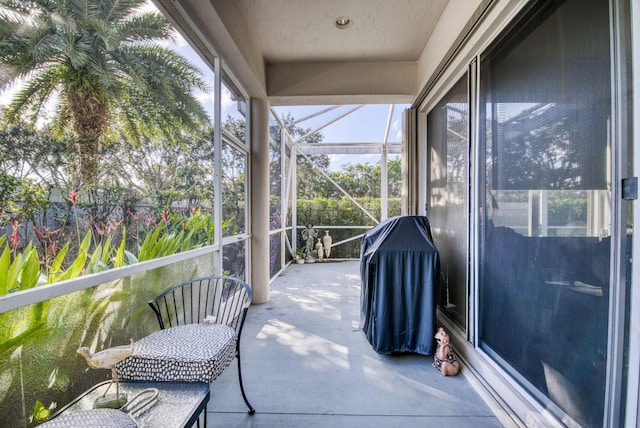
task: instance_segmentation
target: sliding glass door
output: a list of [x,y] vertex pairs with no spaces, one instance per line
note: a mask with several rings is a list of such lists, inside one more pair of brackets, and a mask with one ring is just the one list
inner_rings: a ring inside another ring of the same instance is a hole
[[454,84],[439,82],[433,87],[441,94],[425,101],[428,185],[427,210],[435,243],[442,257],[439,307],[442,315],[487,359],[498,364],[508,378],[516,381],[559,420],[588,427],[623,426],[626,379],[633,361],[638,361],[628,340],[634,329],[630,322],[632,217],[634,180],[622,180],[633,175],[633,161],[630,56],[629,3],[621,0],[530,1],[513,21],[480,51],[469,55],[469,72],[444,78]]
[[583,426],[601,427],[604,415],[609,333],[609,307],[612,243],[612,147],[611,143],[612,93],[609,8],[607,2],[596,0],[569,0],[562,3],[548,2],[537,8],[506,32],[481,58],[480,125],[482,184],[480,191],[479,346],[536,394],[547,398]]
[[466,329],[468,268],[468,205],[469,183],[469,112],[467,74],[465,74],[429,112],[427,116],[427,137],[429,142],[428,159],[429,196],[427,214],[431,225],[434,242],[441,255],[441,269],[439,307],[444,311],[462,328]]

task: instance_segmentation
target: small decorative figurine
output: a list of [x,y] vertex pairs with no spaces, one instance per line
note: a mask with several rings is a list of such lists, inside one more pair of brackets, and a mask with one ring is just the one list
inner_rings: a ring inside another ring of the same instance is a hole
[[323,246],[321,242],[321,238],[318,238],[316,246],[316,253],[319,261],[322,261],[323,259],[324,253]]
[[459,363],[458,363],[454,352],[449,342],[449,336],[442,327],[440,327],[434,337],[438,343],[434,357],[433,366],[441,371],[444,376],[456,376],[459,370]]
[[205,317],[203,321],[204,324],[208,324],[212,325],[217,323],[216,322],[217,317],[212,315]]
[[112,378],[111,382],[102,396],[105,397],[112,384],[115,382],[116,386],[116,398],[119,398],[119,383],[115,369],[115,365],[128,357],[132,354],[133,339],[130,344],[131,345],[120,346],[109,348],[93,354],[90,352],[88,347],[82,347],[77,350],[78,354],[84,357],[90,367],[96,369],[110,369],[112,374]]

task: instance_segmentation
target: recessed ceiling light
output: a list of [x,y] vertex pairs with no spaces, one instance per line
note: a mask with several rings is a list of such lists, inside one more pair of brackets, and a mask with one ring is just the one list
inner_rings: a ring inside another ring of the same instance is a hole
[[348,27],[351,23],[351,19],[348,17],[343,16],[336,18],[334,22],[336,27],[339,29],[344,29]]

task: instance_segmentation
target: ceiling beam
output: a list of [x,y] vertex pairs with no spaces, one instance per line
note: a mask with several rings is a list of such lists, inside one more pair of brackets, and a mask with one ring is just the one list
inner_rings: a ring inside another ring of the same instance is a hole
[[413,101],[417,92],[417,62],[391,62],[379,61],[377,62],[304,62],[267,64],[266,72],[267,84],[267,93],[272,105],[332,104],[379,103],[409,103]]

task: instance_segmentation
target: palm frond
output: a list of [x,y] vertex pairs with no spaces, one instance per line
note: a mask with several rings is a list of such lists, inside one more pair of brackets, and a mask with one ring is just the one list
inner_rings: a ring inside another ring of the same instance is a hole
[[[149,109],[159,116],[156,120],[174,125],[165,128],[180,127],[197,127],[208,122],[208,118],[203,108],[191,91],[195,88],[206,91],[206,85],[198,69],[174,52],[157,46],[137,46],[128,46],[120,51],[122,55],[120,65],[131,79],[127,81],[127,89],[132,97],[142,97],[149,105]],[[150,118],[146,118],[145,122],[149,122]]]
[[28,20],[18,14],[0,16],[0,60],[7,76],[5,84],[13,80],[21,78],[44,64],[60,62],[64,47],[64,42],[56,31],[55,26],[47,16],[32,17]]
[[115,23],[120,21],[129,19],[139,9],[146,4],[146,0],[105,0],[107,1],[98,2],[101,8],[100,17],[106,21],[109,22]]
[[113,61],[109,61],[104,55],[91,55],[87,62],[87,66],[89,73],[95,77],[100,86],[111,93],[113,97],[120,97],[120,92],[121,80],[118,76],[118,70]]
[[[180,104],[175,102],[167,104],[159,104],[156,99],[140,92],[138,86],[126,86],[123,91],[123,102],[118,111],[122,115],[119,122],[131,124],[120,127],[130,141],[140,144],[143,140],[138,139],[140,135],[151,141],[166,141],[174,144],[185,135],[196,135],[208,122],[208,118],[198,103],[199,110],[189,110],[185,108],[186,104]],[[138,100],[138,103],[134,104],[127,101],[133,99]]]
[[134,45],[123,45],[119,51],[119,57],[120,63],[124,68],[128,65],[139,63],[138,67],[130,69],[132,73],[139,75],[140,80],[148,82],[150,84],[156,82],[162,85],[180,86],[181,89],[194,88],[202,90],[206,90],[206,83],[202,77],[200,70],[174,51],[157,45],[147,44],[138,44]]
[[93,47],[97,50],[99,50],[105,53],[113,50],[117,48],[120,42],[120,36],[118,33],[118,29],[104,20],[88,17],[84,23],[85,30],[92,39]]
[[17,122],[21,117],[26,116],[31,124],[35,123],[44,106],[51,96],[59,90],[58,86],[61,81],[61,69],[57,67],[51,67],[32,74],[24,81],[21,87],[14,96],[10,103],[3,112],[5,119],[9,122]]
[[24,14],[28,14],[32,8],[34,3],[33,1],[9,0],[0,0],[0,6],[5,9],[13,11],[17,13]]
[[[64,52],[64,44],[62,39],[56,34],[51,34],[42,32],[43,33],[33,47],[31,55],[33,63],[45,63]],[[26,64],[24,65],[28,66],[31,64]]]
[[156,13],[145,13],[145,14],[134,16],[125,21],[121,21],[118,25],[117,32],[121,41],[130,43],[134,42],[165,41],[174,39],[174,31],[172,26],[163,15]]
[[91,41],[87,36],[78,38],[78,37],[70,33],[67,33],[64,38],[65,50],[64,55],[68,60],[71,68],[78,70],[86,67],[90,57],[94,54],[93,47]]

